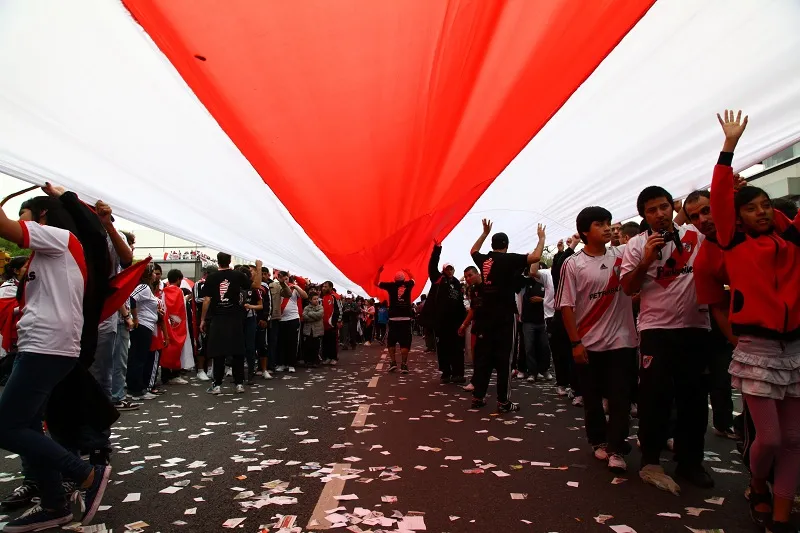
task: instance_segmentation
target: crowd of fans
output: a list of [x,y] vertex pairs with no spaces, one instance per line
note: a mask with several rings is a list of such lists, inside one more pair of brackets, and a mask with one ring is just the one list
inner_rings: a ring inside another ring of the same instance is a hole
[[[70,522],[67,496],[82,489],[87,507],[82,523],[89,524],[102,499],[110,471],[109,429],[121,411],[132,410],[163,393],[165,384],[186,384],[181,372],[193,370],[211,394],[220,394],[228,376],[236,393],[244,393],[246,384],[305,366],[337,365],[339,352],[374,343],[388,346],[389,372],[409,373],[409,354],[414,333],[425,336],[426,351],[436,352],[442,383],[459,384],[472,395],[471,409],[485,408],[491,376],[496,371],[496,409],[502,413],[518,411],[521,404],[512,401],[513,378],[555,384],[558,393],[584,409],[585,432],[593,455],[613,472],[626,472],[631,417],[639,418],[640,478],[645,482],[676,493],[681,489],[660,463],[665,448],[676,452],[675,478],[706,489],[715,483],[702,464],[710,398],[714,434],[737,440],[752,475],[748,492],[752,520],[771,533],[798,532],[789,519],[800,472],[800,222],[795,205],[781,203],[732,174],[732,155],[748,120],[728,110],[719,119],[725,138],[710,190],[693,191],[681,204],[660,186],[646,187],[636,199],[642,223],[612,224],[612,213],[600,206],[585,207],[576,218],[576,234],[559,243],[549,269],[542,260],[547,228],[538,225],[538,246],[528,254],[509,253],[509,236],[495,232],[488,254],[481,251],[493,228],[489,220],[471,250],[473,262],[458,277],[454,266],[445,262],[440,271],[442,244],[435,241],[426,274],[432,286],[417,305],[411,301],[415,280],[409,271],[396,271],[391,281],[382,280],[383,267],[377,271],[374,284],[389,295],[383,302],[337,291],[330,280],[320,284],[262,264],[234,265],[228,253],[204,262],[203,275],[192,287],[176,269],[163,276],[159,264],[133,261],[134,236],[115,230],[110,207],[100,201],[91,210],[72,193],[47,185],[45,195],[24,203],[17,223],[0,212],[0,236],[36,252],[29,258],[14,258],[6,265],[0,299],[7,302],[1,323],[5,363],[15,361],[0,401],[0,447],[21,455],[25,482],[2,502],[5,509],[24,507],[38,496],[42,502],[8,524],[4,532],[19,533]],[[744,415],[734,418],[731,385],[742,392]],[[468,358],[475,368],[468,383],[464,370]],[[41,430],[44,412],[49,436]],[[93,409],[71,409],[76,403]]]

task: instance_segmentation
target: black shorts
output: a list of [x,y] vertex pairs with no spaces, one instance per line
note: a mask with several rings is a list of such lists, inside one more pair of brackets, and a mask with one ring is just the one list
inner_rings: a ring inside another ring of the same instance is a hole
[[388,327],[388,334],[387,347],[393,347],[398,343],[402,349],[410,349],[412,341],[412,320],[398,320],[392,321],[390,320]]

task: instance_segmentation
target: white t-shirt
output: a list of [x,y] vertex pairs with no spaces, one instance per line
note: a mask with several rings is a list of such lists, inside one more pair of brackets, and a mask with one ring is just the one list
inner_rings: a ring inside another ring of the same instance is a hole
[[288,321],[298,319],[300,318],[298,306],[297,302],[298,296],[297,290],[293,288],[291,296],[283,309],[282,314],[280,321]]
[[553,280],[551,272],[549,269],[540,269],[538,272],[537,280],[541,282],[544,286],[545,290],[544,302],[543,302],[545,318],[550,318],[554,316],[554,308],[555,292]]
[[23,315],[18,323],[18,351],[72,357],[78,357],[80,353],[80,342],[83,324],[83,303],[87,274],[82,245],[74,235],[66,230],[49,226],[44,226],[32,221],[20,222],[23,233],[23,247],[33,250],[28,268],[21,307]]
[[[707,305],[697,305],[693,268],[693,263],[704,237],[692,226],[675,227],[679,234],[683,249],[678,250],[674,242],[668,242],[661,251],[660,256],[648,269],[641,291],[641,300],[638,326],[640,331],[656,329],[700,328],[711,329]],[[646,231],[630,239],[625,248],[621,270],[621,276],[633,271],[641,261],[645,244],[649,235]]]
[[622,262],[622,250],[612,247],[607,249],[605,255],[595,257],[587,254],[582,250],[569,257],[564,263],[561,270],[559,289],[556,305],[559,309],[566,307],[574,308],[579,336],[587,350],[598,352],[624,348],[633,348],[637,346],[638,340],[633,315],[631,298],[623,292],[620,283],[620,269]]
[[134,290],[131,296],[136,302],[136,310],[139,325],[143,326],[154,332],[158,321],[158,309],[160,301],[153,293],[150,286],[146,284],[139,284]]

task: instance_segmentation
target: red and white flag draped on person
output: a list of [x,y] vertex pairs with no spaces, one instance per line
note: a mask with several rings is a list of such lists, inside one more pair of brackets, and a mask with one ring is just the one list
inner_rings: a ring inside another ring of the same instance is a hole
[[160,366],[173,370],[181,370],[181,354],[188,337],[186,305],[183,291],[178,286],[167,285],[163,291],[162,299],[165,305],[165,320],[167,320],[167,333],[170,341],[166,347],[161,348]]

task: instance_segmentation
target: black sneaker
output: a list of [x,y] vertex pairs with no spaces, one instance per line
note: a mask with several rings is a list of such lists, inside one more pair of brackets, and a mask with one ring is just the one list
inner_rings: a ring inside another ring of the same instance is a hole
[[401,366],[401,373],[406,374],[410,373],[409,372],[408,364],[404,363]]
[[123,400],[113,404],[117,411],[131,411],[138,410],[141,404],[137,403],[130,402]]
[[23,533],[47,529],[70,523],[73,517],[72,511],[67,507],[57,510],[45,510],[40,505],[36,505],[24,513],[16,519],[6,524],[3,530],[4,533]]
[[504,403],[498,402],[497,408],[498,412],[504,413],[511,412],[520,411],[520,404],[509,401]]
[[16,488],[0,502],[0,506],[5,510],[14,510],[29,506],[34,498],[39,496],[39,490],[37,484],[31,481],[25,480],[20,486]]
[[392,361],[388,369],[388,372],[396,372],[398,368],[398,366],[396,362]]
[[[767,525],[771,523],[773,514],[772,511],[773,501],[772,494],[768,491],[764,493],[758,493],[752,490],[752,486],[750,486],[749,501],[749,510],[751,519],[759,528],[764,529]],[[756,509],[759,506],[769,506],[769,510],[765,511]]]
[[93,450],[90,452],[89,463],[92,465],[106,466],[106,465],[110,464],[111,449],[104,448],[102,449]]
[[478,409],[483,407],[487,404],[486,403],[485,399],[481,398],[474,398],[472,399],[471,408],[474,409]]
[[463,376],[452,376],[450,379],[450,383],[457,384],[462,384],[466,383],[466,378]]
[[443,374],[442,374],[440,378],[440,383],[445,384],[447,384],[451,382],[451,376]]
[[788,522],[784,522],[772,521],[766,529],[766,533],[798,533],[798,528],[793,524]]
[[89,525],[94,517],[99,507],[108,484],[111,470],[111,466],[94,466],[94,479],[92,485],[86,490],[85,501],[86,510],[82,520],[82,525]]
[[679,464],[675,470],[676,477],[679,477],[700,488],[713,488],[715,484],[711,477],[702,465],[683,465]]

